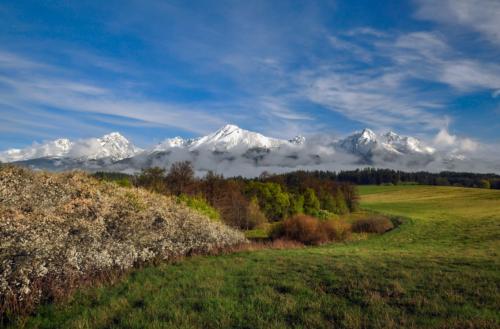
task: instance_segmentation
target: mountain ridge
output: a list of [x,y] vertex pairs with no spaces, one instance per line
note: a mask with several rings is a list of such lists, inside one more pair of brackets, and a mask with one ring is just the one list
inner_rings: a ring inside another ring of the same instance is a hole
[[134,145],[118,132],[112,132],[97,138],[91,138],[72,141],[66,138],[62,138],[40,144],[35,143],[31,147],[27,147],[22,149],[10,149],[0,153],[0,161],[5,162],[13,162],[30,160],[42,158],[67,158],[93,160],[105,158],[109,158],[115,161],[130,157],[135,155],[143,150]]
[[463,155],[452,157],[439,154],[435,148],[414,137],[399,135],[392,131],[380,135],[367,128],[339,139],[328,138],[322,139],[297,136],[288,140],[269,137],[259,133],[243,129],[235,125],[228,124],[214,132],[197,138],[186,139],[179,137],[169,138],[151,147],[144,149],[139,148],[119,133],[115,132],[96,138],[72,141],[68,139],[59,139],[21,149],[12,149],[0,152],[0,161],[19,163],[33,168],[59,171],[72,169],[135,172],[147,167],[156,166],[167,168],[175,161],[191,161],[197,170],[233,171],[237,174],[238,167],[273,168],[273,170],[289,170],[286,168],[308,168],[312,166],[319,166],[336,168],[348,165],[370,165],[405,166],[420,169],[437,160],[441,161],[448,168],[465,159]]

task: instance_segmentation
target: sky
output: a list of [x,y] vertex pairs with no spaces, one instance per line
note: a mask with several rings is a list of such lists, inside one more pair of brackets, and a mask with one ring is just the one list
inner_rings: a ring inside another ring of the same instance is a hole
[[442,144],[460,143],[469,148],[484,144],[492,150],[500,141],[500,0],[332,1],[167,1],[153,0],[131,1],[26,1],[0,1],[0,150],[63,137],[75,139],[100,136],[117,130],[143,148],[172,136],[193,137],[209,133],[229,123],[270,136],[281,138],[320,133],[341,136],[366,127],[381,133],[390,130]]

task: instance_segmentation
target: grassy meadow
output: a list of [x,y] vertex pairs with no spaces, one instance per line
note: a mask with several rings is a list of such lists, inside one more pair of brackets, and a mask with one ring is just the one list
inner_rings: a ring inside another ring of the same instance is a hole
[[403,186],[360,186],[362,208],[404,218],[404,223],[388,233],[350,242],[297,249],[249,251],[220,256],[197,256],[174,263],[137,269],[114,285],[83,289],[66,303],[40,306],[36,315],[19,320],[14,326],[29,328],[498,328],[500,324],[500,190],[418,186]]

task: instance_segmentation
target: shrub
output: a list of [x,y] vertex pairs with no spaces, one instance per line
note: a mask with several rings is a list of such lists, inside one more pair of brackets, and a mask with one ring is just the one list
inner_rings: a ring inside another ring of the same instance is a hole
[[274,226],[271,235],[273,239],[283,238],[300,242],[304,244],[315,245],[325,243],[331,241],[341,241],[347,239],[350,235],[350,226],[347,224],[338,220],[333,220],[321,221],[313,217],[305,215],[297,215],[283,221],[280,225]]
[[141,189],[122,188],[111,182],[101,182],[83,173],[48,174],[10,166],[0,169],[0,322],[3,313],[29,311],[40,302],[65,293],[86,280],[101,273],[110,276],[146,262],[171,259],[194,253],[208,253],[247,242],[242,233],[215,222],[168,197]]
[[480,188],[489,189],[491,188],[491,184],[488,180],[482,179],[484,180],[480,180],[479,185]]
[[301,242],[305,244],[318,244],[326,241],[326,237],[323,233],[319,228],[319,222],[316,218],[304,215],[297,215],[283,221],[282,228],[283,237],[288,239],[297,241]]
[[389,218],[381,216],[375,216],[375,217],[360,219],[352,223],[352,231],[358,233],[363,233],[361,232],[370,233],[383,233],[388,231],[394,228],[394,226],[392,222]]
[[329,241],[343,241],[348,239],[351,235],[351,225],[342,221],[338,220],[329,220],[321,223],[321,227],[325,232],[326,236],[327,236]]
[[133,186],[133,185],[130,179],[128,178],[123,178],[115,181],[116,184],[122,187],[127,187],[129,188]]
[[220,221],[220,214],[216,209],[209,205],[207,201],[203,197],[199,196],[189,196],[182,193],[177,199],[180,203],[184,204],[188,207],[206,216],[214,221]]
[[336,219],[340,217],[336,214],[326,210],[320,209],[319,211],[318,209],[317,215],[316,217],[321,220],[327,220]]
[[247,207],[246,216],[246,229],[252,229],[267,222],[267,219],[260,209],[258,202],[258,201],[255,197],[250,200],[250,201]]

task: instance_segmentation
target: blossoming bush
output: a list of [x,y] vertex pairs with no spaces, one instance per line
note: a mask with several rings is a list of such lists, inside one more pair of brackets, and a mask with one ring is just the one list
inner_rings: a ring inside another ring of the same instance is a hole
[[100,182],[81,172],[57,174],[38,172],[12,166],[2,166],[0,170],[0,318],[3,313],[16,313],[29,310],[43,299],[49,298],[56,288],[60,290],[99,274],[126,270],[138,264],[159,259],[170,259],[189,254],[206,253],[248,242],[241,233],[192,210],[168,197],[138,189],[124,188],[112,183]]

